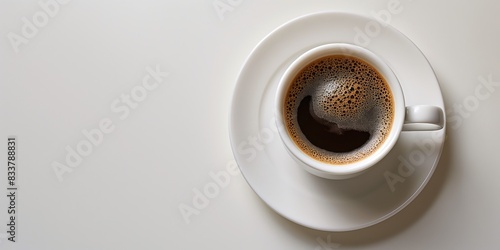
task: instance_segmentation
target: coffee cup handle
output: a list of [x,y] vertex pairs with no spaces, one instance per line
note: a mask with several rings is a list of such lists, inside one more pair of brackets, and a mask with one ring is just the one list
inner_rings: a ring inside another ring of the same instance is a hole
[[444,112],[440,107],[427,105],[406,106],[405,119],[402,131],[426,131],[439,130],[443,128],[444,124]]

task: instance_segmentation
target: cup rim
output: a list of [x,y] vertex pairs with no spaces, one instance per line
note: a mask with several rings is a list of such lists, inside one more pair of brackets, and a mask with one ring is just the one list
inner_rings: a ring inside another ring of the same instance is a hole
[[[387,63],[379,56],[367,49],[356,45],[345,43],[331,43],[315,47],[305,52],[293,61],[282,76],[278,85],[275,100],[275,115],[279,134],[286,148],[308,171],[321,177],[344,178],[348,178],[366,170],[380,161],[390,152],[399,137],[404,123],[405,103],[401,86],[397,77]],[[386,81],[390,88],[394,101],[394,113],[393,122],[389,134],[381,145],[374,152],[360,160],[352,163],[342,164],[334,164],[322,162],[313,158],[302,151],[291,138],[284,123],[284,99],[290,85],[297,73],[307,65],[315,60],[330,55],[346,55],[358,58],[366,62],[376,69]]]

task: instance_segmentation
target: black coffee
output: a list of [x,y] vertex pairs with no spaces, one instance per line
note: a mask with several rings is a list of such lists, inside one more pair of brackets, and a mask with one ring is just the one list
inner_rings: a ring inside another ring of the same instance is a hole
[[304,67],[295,77],[287,92],[284,113],[286,126],[290,135],[302,151],[320,161],[335,164],[346,164],[360,160],[374,152],[382,144],[389,133],[392,125],[394,110],[393,98],[388,84],[379,72],[366,62],[355,57],[336,55],[321,58]]

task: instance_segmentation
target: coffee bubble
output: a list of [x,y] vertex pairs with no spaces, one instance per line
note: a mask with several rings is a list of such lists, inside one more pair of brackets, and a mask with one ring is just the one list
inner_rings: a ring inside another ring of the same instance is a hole
[[373,153],[384,141],[391,129],[394,111],[393,98],[388,85],[382,75],[374,68],[363,60],[349,56],[334,55],[321,58],[314,61],[305,67],[296,75],[287,92],[284,111],[285,123],[289,133],[299,148],[307,154],[320,161],[335,164],[346,164],[360,160]]

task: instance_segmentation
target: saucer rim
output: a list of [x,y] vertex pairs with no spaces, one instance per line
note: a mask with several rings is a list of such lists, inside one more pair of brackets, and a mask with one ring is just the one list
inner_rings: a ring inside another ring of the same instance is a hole
[[[432,165],[433,165],[425,176],[415,192],[408,196],[405,201],[388,213],[376,219],[363,224],[359,224],[356,226],[339,229],[328,228],[306,224],[287,214],[282,212],[261,196],[252,185],[245,173],[245,170],[240,166],[240,162],[244,162],[241,155],[237,154],[237,147],[234,136],[235,132],[233,126],[236,118],[234,114],[238,108],[238,101],[236,98],[236,94],[241,87],[242,81],[241,76],[250,68],[249,63],[255,56],[257,52],[263,45],[267,41],[283,28],[299,23],[304,20],[318,16],[327,15],[346,15],[355,18],[360,18],[366,20],[374,20],[372,17],[356,13],[341,11],[321,11],[300,16],[290,20],[279,26],[267,35],[253,48],[251,52],[245,60],[239,72],[238,76],[231,100],[231,107],[229,113],[229,134],[232,151],[238,166],[245,180],[258,197],[269,207],[274,211],[285,218],[293,222],[308,228],[325,231],[336,232],[343,232],[357,230],[372,226],[386,220],[398,213],[411,203],[422,191],[433,175],[440,159],[444,146],[444,139],[439,144],[437,153]],[[439,95],[443,100],[441,89],[437,80],[436,75],[428,59],[422,52],[419,47],[414,44],[408,37],[391,25],[383,27],[397,33],[402,38],[409,42],[418,50],[419,54],[427,63],[433,75],[436,80],[436,84],[439,91]],[[444,116],[443,127],[440,131],[445,135],[446,133],[446,116]],[[426,132],[424,131],[411,131],[413,133]],[[444,104],[441,108],[445,111]]]

